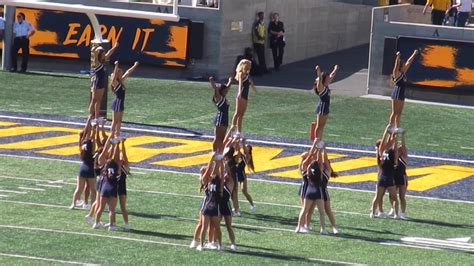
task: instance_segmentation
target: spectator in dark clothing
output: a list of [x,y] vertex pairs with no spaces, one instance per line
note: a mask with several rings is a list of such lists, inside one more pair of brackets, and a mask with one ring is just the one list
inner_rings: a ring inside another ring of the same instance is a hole
[[237,66],[239,62],[243,59],[247,59],[247,60],[251,61],[252,65],[250,73],[251,76],[261,76],[262,74],[260,71],[253,55],[253,49],[250,47],[246,47],[243,55],[239,55],[237,58],[235,66]]
[[423,10],[423,14],[426,14],[426,12],[429,6],[433,7],[432,8],[431,15],[432,24],[435,25],[442,25],[446,15],[447,10],[450,8],[451,4],[451,0],[428,0]]
[[279,19],[279,13],[274,13],[272,17],[273,19],[269,26],[268,31],[270,35],[270,47],[272,50],[273,59],[274,63],[274,68],[278,71],[283,62],[283,58],[285,43],[285,39],[284,32],[285,34],[284,25]]
[[259,68],[262,74],[263,73],[268,73],[268,70],[266,65],[265,56],[265,41],[266,35],[264,19],[264,12],[258,12],[257,19],[253,27],[252,33],[253,39],[253,46],[258,58]]

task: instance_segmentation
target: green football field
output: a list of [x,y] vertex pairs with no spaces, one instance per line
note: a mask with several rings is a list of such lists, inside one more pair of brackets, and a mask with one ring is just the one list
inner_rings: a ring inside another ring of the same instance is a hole
[[[307,264],[432,265],[470,265],[474,260],[474,245],[448,239],[474,237],[474,203],[419,197],[408,197],[408,222],[389,219],[372,219],[368,217],[373,193],[341,188],[329,188],[340,235],[319,236],[318,215],[313,216],[313,232],[309,234],[294,234],[299,211],[298,184],[255,179],[249,180],[249,190],[256,202],[257,212],[250,212],[244,197],[240,194],[243,216],[233,218],[238,250],[232,253],[228,248],[230,244],[223,226],[224,251],[205,250],[201,253],[189,248],[203,195],[199,194],[197,173],[169,172],[158,169],[133,168],[128,183],[128,207],[133,230],[110,232],[103,229],[92,230],[84,218],[86,210],[69,210],[79,164],[75,162],[57,160],[52,157],[42,158],[30,158],[40,154],[29,151],[7,151],[0,156],[0,264],[121,264],[129,265],[152,264],[238,264],[242,265]],[[212,91],[207,83],[130,78],[127,82],[125,121],[195,130],[210,134],[215,108],[211,101]],[[67,75],[42,73],[16,74],[0,72],[0,114],[62,119],[70,118],[74,121],[87,115],[89,77],[82,75]],[[470,109],[407,103],[401,125],[408,130],[408,146],[419,154],[437,155],[451,158],[472,159],[472,139],[474,111]],[[257,85],[258,93],[251,92],[249,105],[244,122],[244,132],[259,137],[307,144],[309,125],[313,120],[317,97],[310,91],[262,88]],[[387,123],[390,107],[389,101],[333,96],[330,118],[325,131],[325,139],[329,145],[370,148]],[[452,186],[468,192],[473,183],[471,177]],[[2,144],[24,140],[20,135],[2,139]],[[232,113],[236,88],[235,84],[229,96]],[[118,224],[123,226],[122,217],[117,215]]]
[[[211,122],[215,112],[215,107],[211,101],[212,91],[209,84],[191,82],[130,78],[126,83],[127,88],[124,121],[193,129],[212,130]],[[85,75],[68,75],[40,73],[24,74],[15,74],[0,72],[2,87],[0,91],[0,111],[83,117],[87,115],[89,96],[89,78]],[[258,93],[251,91],[249,105],[244,122],[244,132],[262,136],[281,137],[298,140],[308,140],[310,123],[315,119],[314,111],[318,99],[312,91],[260,88],[257,83]],[[469,109],[406,103],[401,125],[408,130],[409,148],[425,151],[444,152],[467,155],[472,155],[473,147],[471,135],[474,128],[470,122],[474,120],[474,111]],[[340,143],[373,146],[387,124],[391,102],[361,98],[332,96],[331,114],[325,129],[325,140],[330,143]],[[237,86],[233,85],[229,97],[232,115],[235,104],[233,100]],[[109,91],[109,108],[112,98]]]
[[[128,179],[128,206],[134,230],[109,232],[104,229],[92,230],[84,218],[86,210],[68,210],[75,184],[75,175],[79,164],[51,160],[23,159],[0,156],[0,190],[10,190],[22,192],[0,199],[0,236],[0,264],[18,264],[41,263],[39,261],[7,256],[12,253],[67,262],[110,264],[205,264],[209,263],[250,265],[271,264],[336,264],[355,263],[379,265],[448,265],[470,265],[474,254],[464,251],[434,250],[401,246],[401,237],[420,237],[438,239],[461,237],[473,237],[474,204],[417,198],[408,198],[409,214],[417,218],[409,221],[398,221],[390,219],[369,219],[368,214],[372,193],[333,189],[329,189],[338,225],[341,229],[340,235],[321,236],[315,232],[307,234],[294,234],[298,212],[297,186],[293,184],[264,182],[253,180],[249,181],[249,190],[256,200],[257,212],[246,211],[247,205],[241,196],[243,215],[233,219],[238,247],[238,252],[206,250],[200,253],[187,247],[190,242],[202,196],[198,192],[198,181],[195,175],[133,169],[134,174]],[[229,247],[229,241],[224,230],[223,239],[224,245]],[[316,230],[318,220],[316,215],[313,220],[313,225]],[[123,224],[119,214],[117,220],[119,225]]]

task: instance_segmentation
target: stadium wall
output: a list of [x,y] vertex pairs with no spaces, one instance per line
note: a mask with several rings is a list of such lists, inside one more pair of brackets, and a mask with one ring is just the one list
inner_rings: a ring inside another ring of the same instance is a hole
[[[394,88],[390,79],[390,75],[397,49],[408,47],[420,49],[421,53],[408,73],[408,84],[407,97],[414,99],[439,102],[474,106],[474,52],[474,30],[469,28],[460,28],[430,25],[430,15],[422,15],[423,6],[405,5],[373,8],[369,66],[368,93],[373,94],[389,96]],[[405,50],[401,57],[406,59],[412,51]],[[435,48],[438,52],[432,52]]]

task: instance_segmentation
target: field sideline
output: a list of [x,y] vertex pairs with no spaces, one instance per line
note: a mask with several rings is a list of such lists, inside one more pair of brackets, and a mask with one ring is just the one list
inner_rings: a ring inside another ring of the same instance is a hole
[[[308,147],[308,127],[314,116],[314,109],[317,99],[312,92],[258,88],[258,93],[251,92],[249,106],[244,124],[246,135],[254,145],[257,173],[250,176],[249,190],[257,204],[257,212],[250,211],[244,197],[240,194],[243,215],[233,219],[239,251],[231,253],[227,235],[223,226],[223,241],[227,249],[221,252],[205,251],[201,253],[189,248],[202,196],[198,191],[197,169],[209,158],[212,119],[215,109],[210,99],[212,93],[209,84],[132,78],[127,83],[127,96],[124,131],[132,163],[132,174],[128,180],[128,207],[133,230],[112,232],[91,229],[84,218],[85,210],[68,210],[78,169],[77,134],[84,122],[88,100],[88,78],[83,75],[61,75],[38,73],[22,75],[0,72],[3,88],[0,92],[0,233],[0,264],[192,264],[201,265],[210,263],[238,265],[259,264],[402,265],[470,265],[474,254],[474,245],[470,239],[474,236],[474,158],[471,138],[473,129],[474,112],[468,109],[407,103],[402,123],[408,130],[408,143],[410,150],[408,213],[410,221],[368,218],[376,168],[372,145],[386,123],[390,106],[387,101],[335,96],[325,134],[334,168],[341,174],[340,178],[331,180],[329,191],[341,234],[321,237],[318,233],[318,215],[313,216],[314,233],[294,234],[299,208],[297,193],[299,178],[295,170],[301,152]],[[118,225],[123,224],[122,217],[117,215]],[[234,87],[229,99],[236,93]]]

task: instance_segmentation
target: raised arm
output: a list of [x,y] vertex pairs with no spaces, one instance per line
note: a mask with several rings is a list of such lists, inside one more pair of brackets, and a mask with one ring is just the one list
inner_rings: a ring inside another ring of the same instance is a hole
[[111,141],[113,133],[107,139],[107,140],[104,146],[102,153],[99,155],[98,160],[98,164],[100,165],[104,165],[107,161],[109,158],[109,153],[110,153],[109,149],[111,145]]
[[209,82],[214,91],[214,95],[213,98],[214,102],[218,102],[220,99],[221,95],[219,91],[220,88],[216,85],[215,81],[213,76],[212,76],[210,77],[209,78]]
[[119,44],[117,41],[112,48],[105,54],[105,60],[108,61],[110,60],[110,58],[116,50]]
[[394,67],[392,73],[392,78],[394,79],[398,77],[400,65],[401,55],[402,54],[398,51],[396,54],[395,62]]
[[323,88],[324,87],[322,83],[322,74],[321,69],[318,64],[315,68],[316,73],[317,77],[317,78],[314,85],[313,90],[318,94]]
[[330,73],[329,77],[328,84],[332,82],[336,75],[338,71],[339,67],[338,65],[335,65],[332,72]]
[[412,54],[405,64],[404,68],[404,72],[406,73],[414,61],[419,52],[417,48]]
[[133,66],[126,71],[122,77],[122,80],[125,81],[135,70],[137,68],[139,64],[139,62],[135,62]]

